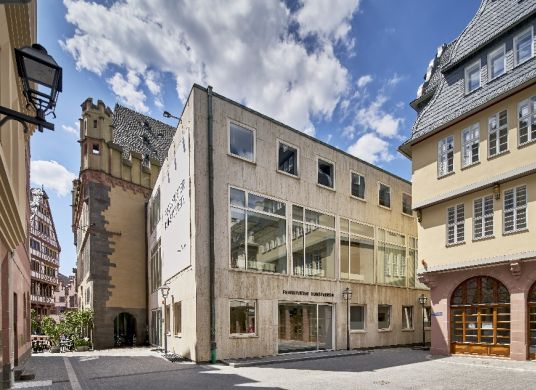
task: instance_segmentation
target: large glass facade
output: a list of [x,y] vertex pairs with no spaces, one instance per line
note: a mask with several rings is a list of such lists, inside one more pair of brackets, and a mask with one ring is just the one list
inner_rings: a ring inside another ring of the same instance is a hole
[[377,282],[397,286],[406,286],[407,280],[406,253],[406,237],[403,235],[382,229],[378,229],[378,269]]
[[370,283],[374,283],[374,227],[340,218],[341,223],[340,227],[341,231],[340,238],[340,275],[341,279],[345,279],[356,280]]

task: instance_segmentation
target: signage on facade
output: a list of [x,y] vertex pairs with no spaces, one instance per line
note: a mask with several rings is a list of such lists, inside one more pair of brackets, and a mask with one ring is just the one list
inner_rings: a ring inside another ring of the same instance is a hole
[[437,317],[442,316],[443,316],[443,312],[433,312],[432,315],[433,316]]
[[334,293],[324,292],[312,292],[300,290],[283,290],[283,294],[288,295],[304,296],[319,297],[334,297]]

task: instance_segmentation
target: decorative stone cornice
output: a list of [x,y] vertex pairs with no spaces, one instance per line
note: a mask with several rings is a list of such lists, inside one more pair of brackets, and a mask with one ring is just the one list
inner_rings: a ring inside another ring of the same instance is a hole
[[115,177],[100,171],[88,170],[84,170],[80,175],[80,180],[82,183],[87,182],[94,182],[106,185],[112,187],[119,187],[126,191],[131,191],[136,194],[142,194],[148,199],[150,196],[152,189]]

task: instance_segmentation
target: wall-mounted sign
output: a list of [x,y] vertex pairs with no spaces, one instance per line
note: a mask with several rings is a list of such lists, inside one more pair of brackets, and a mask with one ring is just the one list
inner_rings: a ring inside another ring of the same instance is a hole
[[288,295],[306,296],[317,297],[334,297],[334,293],[324,292],[312,292],[300,290],[283,290],[283,294]]
[[439,316],[443,316],[443,312],[432,312],[432,316],[439,317]]

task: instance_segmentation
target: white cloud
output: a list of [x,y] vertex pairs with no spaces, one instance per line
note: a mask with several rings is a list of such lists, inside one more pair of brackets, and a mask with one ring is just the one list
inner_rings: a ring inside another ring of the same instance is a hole
[[[334,46],[343,41],[349,44],[347,35],[351,27],[350,21],[359,4],[358,0],[333,2],[328,0],[307,2],[293,14],[283,2],[239,0],[229,2],[185,0],[174,2],[163,0],[125,0],[106,7],[87,0],[80,1],[63,0],[67,9],[66,19],[76,27],[74,35],[62,42],[62,47],[74,57],[78,69],[86,69],[101,75],[113,69],[118,72],[108,80],[112,89],[126,103],[142,111],[146,109],[145,90],[161,103],[159,80],[163,80],[163,73],[169,73],[175,80],[179,98],[184,102],[193,83],[214,85],[215,90],[305,132],[314,134],[313,119],[330,119],[336,106],[347,91],[349,79],[348,71],[335,55]],[[300,34],[316,34],[320,45],[313,51],[308,51],[302,41],[296,39],[289,30],[289,26],[298,21]],[[142,76],[145,82],[138,82]]]
[[341,134],[344,138],[353,139],[355,135],[356,131],[355,127],[351,125],[349,125],[344,127]]
[[359,88],[363,88],[364,87],[368,84],[373,81],[373,77],[370,75],[364,75],[360,77],[359,78],[357,81],[357,85]]
[[395,157],[389,150],[389,143],[373,133],[366,133],[348,148],[348,153],[371,163],[374,164],[381,162],[388,162],[394,159]]
[[74,126],[65,125],[65,124],[62,125],[62,129],[68,133],[71,134],[78,136],[79,136],[80,132],[80,125],[78,121],[74,121]]
[[394,74],[394,75],[387,80],[387,86],[392,87],[394,87],[400,83],[405,77],[406,76],[402,76],[397,73]]
[[383,106],[388,99],[383,95],[380,95],[367,106],[360,108],[357,112],[355,119],[356,122],[365,128],[373,130],[380,135],[386,137],[391,138],[399,136],[399,128],[403,122],[403,118],[394,116],[383,109]]
[[31,161],[31,168],[30,177],[32,185],[43,186],[47,189],[52,189],[59,196],[65,196],[72,190],[72,182],[76,177],[76,175],[65,168],[64,166],[53,160],[37,160],[35,161]]

